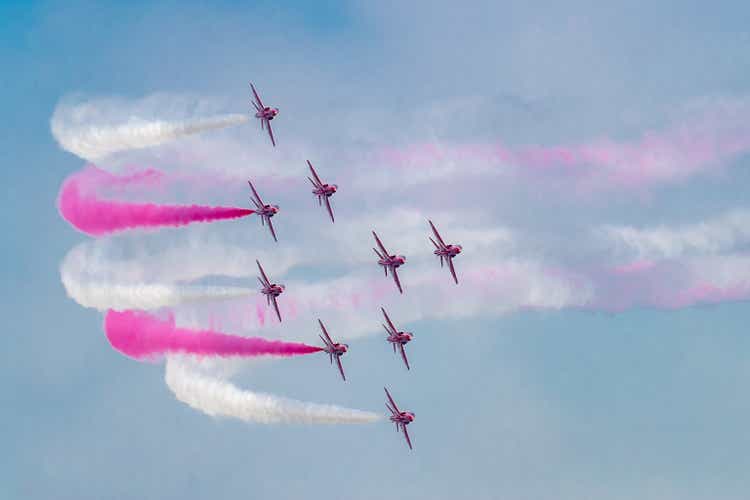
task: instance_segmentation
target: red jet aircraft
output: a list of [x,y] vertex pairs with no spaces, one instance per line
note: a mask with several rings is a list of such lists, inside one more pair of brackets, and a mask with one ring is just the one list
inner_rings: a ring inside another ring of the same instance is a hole
[[270,123],[270,121],[274,119],[279,112],[278,108],[272,108],[264,106],[253,84],[250,84],[254,97],[252,104],[256,111],[255,117],[260,119],[262,129],[268,128],[267,129],[274,148],[276,146],[275,141]]
[[373,249],[379,258],[378,263],[379,265],[383,266],[385,274],[387,277],[389,268],[391,270],[395,283],[400,293],[403,293],[403,291],[398,277],[396,269],[406,262],[406,257],[402,255],[393,255],[389,254],[375,232],[373,230],[372,233],[378,246],[379,250],[374,248]]
[[253,195],[251,199],[252,203],[255,205],[256,209],[255,213],[261,217],[262,225],[264,225],[267,221],[270,232],[275,241],[278,241],[271,220],[271,218],[279,212],[279,205],[274,205],[266,204],[262,201],[250,180],[247,180]]
[[391,343],[395,354],[398,345],[402,358],[407,368],[410,369],[408,360],[405,351],[405,345],[413,339],[413,332],[398,331],[393,324],[383,307],[381,308],[387,324],[382,324],[388,334],[387,341]]
[[390,421],[395,423],[397,432],[402,429],[409,448],[412,449],[412,445],[406,426],[415,420],[415,414],[412,412],[404,411],[400,411],[391,396],[386,387],[384,389],[388,399],[385,406],[391,411]]
[[258,260],[256,260],[261,276],[258,279],[262,286],[261,293],[266,296],[268,305],[274,304],[273,305],[279,321],[282,321],[277,301],[277,297],[284,292],[285,288],[284,284],[276,284],[270,282]]
[[341,356],[347,352],[348,348],[348,344],[334,343],[331,339],[325,327],[320,319],[318,321],[324,335],[319,335],[319,336],[325,345],[324,350],[329,355],[330,362],[333,363],[334,356],[337,363],[338,368],[344,381],[346,380],[343,368],[340,359]]
[[446,245],[432,222],[428,221],[432,229],[434,235],[437,240],[437,244],[431,237],[429,238],[435,247],[434,254],[440,257],[441,268],[444,264],[444,260],[447,261],[450,271],[456,284],[459,284],[452,260],[456,256],[462,251],[462,246],[450,244]]
[[324,201],[331,219],[334,223],[334,216],[329,199],[337,190],[337,185],[324,183],[320,180],[309,160],[306,160],[312,174],[312,178],[308,177],[315,189],[311,192],[316,195],[321,206]]

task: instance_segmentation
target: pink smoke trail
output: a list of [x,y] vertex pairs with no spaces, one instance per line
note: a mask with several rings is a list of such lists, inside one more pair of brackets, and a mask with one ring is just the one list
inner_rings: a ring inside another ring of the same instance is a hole
[[125,355],[139,360],[150,359],[169,353],[177,353],[207,356],[240,356],[245,357],[269,355],[286,357],[319,352],[321,348],[300,343],[268,340],[261,338],[252,338],[230,335],[209,330],[193,330],[175,327],[174,317],[162,320],[141,311],[119,311],[109,310],[106,315],[104,327],[108,339],[113,348]]
[[702,305],[750,300],[750,276],[747,257],[728,257],[701,259],[673,259],[658,261],[637,261],[608,268],[592,268],[585,271],[597,291],[595,297],[584,308],[611,312],[620,312],[639,307],[645,307],[669,310]]
[[195,222],[206,222],[243,217],[254,213],[254,210],[231,207],[212,207],[196,205],[185,206],[179,205],[160,205],[152,203],[137,203],[110,201],[97,197],[97,190],[115,187],[119,188],[130,183],[159,182],[160,178],[158,172],[152,170],[124,177],[120,177],[89,167],[68,177],[63,184],[58,199],[58,205],[61,215],[75,228],[90,235],[99,236],[125,229],[185,225]]
[[406,147],[381,150],[378,155],[385,164],[418,169],[429,168],[448,163],[462,165],[460,171],[462,175],[474,165],[496,167],[501,171],[516,172],[522,176],[542,177],[556,181],[571,181],[585,191],[623,188],[636,190],[650,186],[680,181],[721,165],[750,152],[750,128],[747,117],[750,112],[749,106],[743,102],[735,103],[731,102],[714,106],[709,110],[664,130],[644,132],[639,139],[622,141],[607,138],[571,145],[541,145],[509,146],[499,142],[491,143],[440,144],[418,143]]

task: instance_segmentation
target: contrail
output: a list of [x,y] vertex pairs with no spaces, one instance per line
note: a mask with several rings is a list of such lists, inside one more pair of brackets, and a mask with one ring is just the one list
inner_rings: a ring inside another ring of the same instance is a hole
[[253,210],[234,207],[212,207],[196,205],[185,206],[177,205],[160,205],[152,203],[134,203],[110,201],[100,199],[95,192],[98,187],[105,187],[111,176],[118,183],[118,178],[96,169],[87,168],[68,177],[61,188],[58,200],[59,211],[66,220],[77,229],[89,235],[98,236],[127,229],[185,225],[195,222],[206,222],[243,217],[252,214]]
[[[249,120],[249,115],[239,114],[218,114],[210,116],[176,119],[158,118],[159,113],[173,114],[175,103],[167,102],[175,98],[163,96],[150,96],[142,100],[129,102],[115,99],[96,99],[74,105],[58,104],[51,119],[51,128],[53,135],[62,148],[84,159],[95,161],[118,152],[156,146],[183,137],[211,130],[242,124]],[[177,107],[189,107],[184,103],[177,103]]]
[[301,343],[268,340],[261,338],[251,338],[226,334],[208,330],[194,330],[176,327],[173,315],[164,321],[145,312],[128,310],[121,312],[110,310],[106,313],[104,326],[107,338],[115,349],[127,356],[137,359],[147,359],[170,353],[177,353],[207,356],[219,356],[223,357],[234,356],[246,357],[263,355],[285,357],[320,352],[322,348]]
[[177,399],[191,407],[209,415],[236,418],[244,421],[268,424],[281,423],[326,424],[350,424],[375,422],[382,417],[370,412],[336,406],[304,402],[262,393],[258,393],[242,390],[229,382],[197,373],[189,368],[177,358],[168,356],[165,371],[165,382]]

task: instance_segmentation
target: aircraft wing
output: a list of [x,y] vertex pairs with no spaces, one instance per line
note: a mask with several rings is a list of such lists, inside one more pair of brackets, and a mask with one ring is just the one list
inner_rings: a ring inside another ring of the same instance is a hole
[[[393,333],[390,328],[386,327],[388,326],[383,325],[383,328],[390,338],[390,336],[394,334]],[[394,345],[395,347],[395,344]]]
[[[390,329],[389,327],[384,324],[381,326],[383,326],[386,332],[389,337],[394,334]],[[393,344],[394,348],[394,353],[395,351],[395,344]]]
[[[326,347],[326,349],[328,349],[332,348],[332,347],[327,339],[321,335],[319,335],[319,337],[323,342]],[[332,362],[332,356],[330,352],[329,351],[325,351],[328,352],[330,357],[331,357],[331,364]]]
[[[385,406],[386,406],[389,411],[391,412],[392,416],[396,416],[397,414],[397,412],[386,402]],[[396,429],[398,432],[398,425],[396,422]]]
[[270,121],[266,120],[263,121],[266,122],[268,133],[271,140],[272,144],[274,147],[276,146],[274,137]]
[[431,238],[433,237],[428,237],[429,239],[435,247],[435,248],[439,250],[442,248]]
[[413,449],[409,434],[408,433],[407,426],[402,424],[402,429],[408,445],[410,449]]
[[382,243],[377,235],[373,230],[372,233],[376,241],[377,245],[382,253],[386,257],[390,255]]
[[258,208],[262,208],[264,204],[262,200],[255,189],[251,181],[249,180],[248,179],[248,183],[251,188],[253,194],[256,202],[257,202],[256,205],[258,205]]
[[381,307],[381,311],[382,311],[387,323],[390,328],[390,329],[393,334],[397,334],[397,331],[395,327],[383,307]]
[[327,331],[327,330],[320,319],[318,319],[319,324],[324,335],[326,340],[325,341],[328,345],[332,347],[333,346],[333,342],[330,337],[330,336]]
[[259,111],[264,108],[264,106],[253,84],[251,82],[250,85],[254,96],[256,100],[259,107],[260,107]]
[[374,251],[379,258],[384,260],[385,258],[377,249],[373,248]]
[[267,283],[266,283],[259,277],[257,277],[257,278],[264,289],[268,287]]
[[400,411],[391,396],[388,390],[384,387],[385,392],[392,408],[392,411],[394,411],[397,413],[401,412]]
[[[392,416],[398,416],[399,414],[399,412],[395,409],[387,402],[386,401],[385,405],[390,412],[391,412]],[[398,422],[394,422],[396,425],[396,429],[398,432]]]
[[307,177],[308,179],[311,183],[316,189],[320,188],[321,186],[316,183],[312,178],[308,177]]
[[262,277],[261,282],[266,286],[270,286],[270,282],[267,277],[262,267],[257,259],[256,258],[256,263],[258,267]]
[[405,354],[405,349],[403,344],[399,344],[400,350],[401,355],[404,362],[407,368],[407,370],[410,370],[410,368],[406,353]]
[[398,277],[396,267],[392,268],[392,274],[396,285],[400,293],[403,294],[403,290]]
[[330,204],[329,198],[327,196],[323,196],[326,207],[332,221],[333,222],[335,222],[333,213],[332,208]]
[[434,225],[431,221],[428,221],[435,236],[438,241],[442,247],[446,246]]
[[452,258],[447,258],[449,268],[452,275],[455,283],[458,284],[458,281],[456,273],[453,262],[452,263]]
[[336,359],[337,365],[343,380],[346,381],[346,380],[344,372],[341,361],[340,360],[340,356],[336,356]]
[[307,162],[313,177],[315,180],[318,186],[322,186],[322,182],[315,171],[310,161],[308,159]]
[[277,238],[274,228],[272,224],[271,219],[270,217],[267,217],[267,221],[268,223],[269,229],[273,237],[276,242],[278,241]]
[[271,299],[276,313],[277,317],[280,323],[282,321],[276,297],[274,296],[270,296]]

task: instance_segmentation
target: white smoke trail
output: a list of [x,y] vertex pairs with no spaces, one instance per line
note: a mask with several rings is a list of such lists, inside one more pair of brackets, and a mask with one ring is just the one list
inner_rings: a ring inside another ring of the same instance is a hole
[[75,280],[71,275],[62,274],[62,281],[68,295],[80,305],[84,307],[92,308],[102,311],[109,309],[123,310],[130,309],[152,310],[167,307],[172,307],[187,303],[209,301],[245,297],[256,294],[257,290],[239,287],[200,286],[155,284],[125,285],[92,282],[82,283]]
[[[53,135],[62,148],[84,159],[95,161],[118,152],[155,146],[172,140],[206,131],[242,124],[249,120],[249,115],[239,114],[220,114],[212,113],[207,116],[200,116],[201,110],[181,99],[169,96],[159,95],[147,97],[139,101],[128,101],[116,99],[95,99],[76,104],[62,103],[58,104],[51,119],[51,128]],[[183,111],[180,118],[168,118],[164,115],[174,114],[175,106],[184,109],[189,108],[187,113]]]
[[737,209],[709,219],[687,225],[673,227],[665,226],[638,228],[630,226],[604,226],[598,231],[617,254],[639,259],[668,259],[699,255],[714,255],[730,251],[750,244],[750,209]]
[[293,252],[281,252],[273,257],[264,252],[253,253],[240,246],[215,244],[201,233],[202,238],[171,237],[164,241],[157,237],[146,240],[127,236],[88,241],[77,245],[63,259],[60,269],[61,279],[68,295],[80,305],[100,310],[113,309],[137,309],[150,310],[190,303],[241,298],[258,293],[254,288],[227,286],[188,285],[184,283],[209,276],[254,277],[257,273],[255,258],[259,256],[274,264],[274,269],[286,270],[294,261]]
[[292,249],[255,250],[251,245],[252,239],[241,239],[235,242],[222,241],[212,232],[196,228],[189,232],[154,234],[122,235],[86,241],[77,245],[67,253],[61,264],[61,272],[77,276],[78,281],[93,281],[122,284],[153,283],[184,283],[213,276],[222,276],[234,278],[251,278],[254,283],[257,274],[256,259],[260,259],[268,269],[273,269],[275,274],[281,274],[297,263],[299,252]]
[[[61,280],[69,296],[82,306],[101,310],[112,309],[138,309],[149,310],[196,302],[244,297],[257,293],[254,289],[242,287],[192,285],[177,284],[169,282],[145,282],[146,277],[143,269],[133,268],[128,261],[123,262],[106,257],[110,250],[106,243],[93,242],[76,245],[64,258],[60,268]],[[161,276],[155,272],[151,275],[157,279]]]
[[242,390],[227,381],[205,375],[191,369],[181,359],[169,357],[166,362],[165,375],[165,382],[177,399],[191,407],[209,415],[237,418],[244,421],[268,424],[277,423],[336,424],[370,423],[381,419],[379,415],[369,412],[330,405],[303,402],[262,393],[258,393]]

